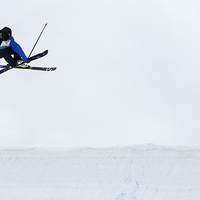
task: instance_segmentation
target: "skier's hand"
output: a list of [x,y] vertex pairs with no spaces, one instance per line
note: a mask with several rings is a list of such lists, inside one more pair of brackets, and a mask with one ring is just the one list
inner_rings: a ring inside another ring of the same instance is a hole
[[26,62],[25,60],[26,63],[30,63],[30,60],[28,58]]

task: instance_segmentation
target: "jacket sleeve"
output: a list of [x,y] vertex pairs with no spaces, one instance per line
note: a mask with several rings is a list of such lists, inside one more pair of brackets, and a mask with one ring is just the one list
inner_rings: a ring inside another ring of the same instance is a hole
[[16,43],[14,39],[11,35],[10,42],[11,40],[10,45],[13,50],[14,51],[20,55],[20,57],[24,60],[22,61],[27,61],[28,58],[27,57],[21,47],[17,42]]

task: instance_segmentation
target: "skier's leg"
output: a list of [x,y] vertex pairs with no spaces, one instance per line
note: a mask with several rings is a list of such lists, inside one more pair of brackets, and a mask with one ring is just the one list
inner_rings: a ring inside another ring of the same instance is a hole
[[13,67],[15,67],[17,63],[18,62],[14,59],[12,57],[7,48],[3,48],[5,49],[0,49],[0,58],[1,56]]
[[9,47],[7,48],[9,53],[14,55],[14,59],[17,60],[21,60],[22,59],[19,54],[14,51],[13,50],[11,47]]

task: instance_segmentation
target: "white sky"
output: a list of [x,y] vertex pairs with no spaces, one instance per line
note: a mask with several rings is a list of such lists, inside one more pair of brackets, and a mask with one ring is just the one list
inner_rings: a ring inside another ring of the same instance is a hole
[[[1,101],[0,118],[1,122],[0,129],[0,146],[54,147],[99,146],[125,145],[147,143],[174,145],[200,145],[200,58],[199,54],[200,44],[200,2],[192,0],[164,0],[160,1],[154,0],[150,1],[144,0],[76,0],[38,1],[13,0],[4,2],[1,6],[1,27],[7,26],[11,28],[15,39],[28,55],[45,23],[48,22],[46,29],[34,51],[33,55],[49,48],[49,55],[30,64],[37,66],[57,66],[58,70],[54,72],[40,72],[21,70],[12,70],[0,76],[1,91],[0,96]],[[0,63],[4,65],[5,61],[1,58]]]

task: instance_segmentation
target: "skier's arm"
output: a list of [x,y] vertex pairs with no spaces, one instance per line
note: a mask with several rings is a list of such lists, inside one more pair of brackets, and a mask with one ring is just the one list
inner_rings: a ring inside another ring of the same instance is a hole
[[28,59],[24,52],[19,44],[15,42],[14,38],[11,36],[10,39],[11,40],[10,45],[13,50],[20,55],[20,56],[23,60],[24,62],[28,60]]

